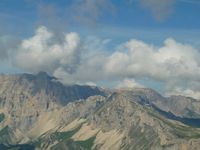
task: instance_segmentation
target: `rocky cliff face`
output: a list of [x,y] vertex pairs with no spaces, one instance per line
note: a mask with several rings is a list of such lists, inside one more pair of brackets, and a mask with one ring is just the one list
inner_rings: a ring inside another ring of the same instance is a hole
[[104,96],[107,94],[100,89],[96,87],[84,86],[76,85],[66,86],[57,81],[54,77],[49,77],[45,72],[41,72],[36,75],[27,74],[17,75],[10,75],[8,76],[4,75],[0,76],[0,109],[7,114],[8,114],[13,127],[25,131],[31,129],[37,121],[41,114],[45,112],[51,112],[57,109],[59,109],[71,102],[87,98],[91,96],[98,95]]
[[166,98],[162,96],[154,90],[142,88],[136,89],[117,90],[113,92],[109,92],[96,87],[74,85],[66,86],[57,81],[56,78],[48,76],[46,73],[42,72],[36,75],[27,74],[19,75],[0,75],[0,150],[13,148],[18,149],[53,149],[58,150],[67,149],[71,150],[94,149],[106,150],[115,149],[151,149],[155,150],[168,149],[180,150],[185,149],[191,150],[196,149],[200,146],[200,119],[198,119],[200,115],[200,102],[191,98],[176,96]]

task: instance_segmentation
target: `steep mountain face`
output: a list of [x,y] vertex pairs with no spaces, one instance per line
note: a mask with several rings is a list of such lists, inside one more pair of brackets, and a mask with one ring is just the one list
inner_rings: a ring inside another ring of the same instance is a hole
[[[4,94],[11,92],[15,92],[15,94],[16,95],[9,94],[15,97],[17,96],[16,94],[20,94],[18,95],[22,97],[22,99],[27,99],[26,94],[27,93],[32,95],[30,96],[35,96],[39,93],[40,94],[47,95],[49,101],[55,101],[63,106],[64,105],[71,101],[79,99],[85,99],[89,97],[89,96],[98,95],[105,95],[105,93],[100,89],[96,87],[87,86],[73,85],[65,86],[56,80],[56,78],[48,76],[45,72],[41,72],[36,75],[27,74],[11,76],[0,76],[1,90],[1,95]],[[40,96],[39,99],[43,99]],[[45,101],[47,101],[46,98]]]
[[200,121],[199,117],[200,111],[200,102],[194,99],[180,96],[174,96],[166,98],[162,96],[154,90],[145,88],[117,90],[112,92],[95,87],[75,85],[66,86],[57,81],[56,78],[48,76],[46,73],[42,72],[36,75],[27,74],[19,75],[4,75],[0,76],[0,150],[13,149],[44,150],[48,149],[57,150],[67,149],[72,150],[94,149],[103,150],[118,149],[135,150],[133,149],[171,150],[184,149],[189,150],[198,149],[200,145]]
[[65,86],[59,82],[55,78],[48,76],[45,72],[41,72],[36,75],[27,74],[19,75],[12,75],[6,76],[4,75],[0,76],[0,108],[2,112],[9,115],[10,120],[9,120],[14,128],[18,128],[24,131],[31,129],[37,121],[42,113],[47,112],[51,112],[62,107],[67,105],[68,103],[76,100],[85,99],[91,96],[98,95],[104,96],[107,94],[100,89],[96,87],[85,86],[75,85],[69,86]]
[[[174,115],[185,118],[200,118],[200,101],[192,98],[190,97],[178,96],[164,97],[155,91],[151,89],[135,89],[133,90],[131,89],[123,91],[125,92],[130,95],[130,94],[135,97],[137,97],[141,100],[139,102],[142,104],[153,105],[164,111],[173,113]],[[130,91],[132,92],[127,92]]]
[[[103,107],[98,110],[92,119],[91,123],[95,124],[95,128],[100,127],[104,132],[108,132],[114,129],[119,133],[123,135],[120,140],[114,144],[120,143],[119,149],[175,149],[181,149],[181,147],[185,147],[187,149],[195,149],[200,143],[195,140],[199,138],[200,133],[199,129],[191,128],[172,120],[169,120],[163,116],[157,111],[149,105],[141,105],[141,100],[143,103],[144,99],[139,98],[132,95],[132,92],[124,92],[120,93],[115,93],[110,97],[108,101]],[[189,145],[195,141],[199,144]],[[110,149],[113,145],[110,146],[105,149]],[[192,139],[188,143],[187,139]]]
[[172,96],[168,98],[167,104],[168,106],[171,110],[171,112],[179,116],[190,118],[200,118],[200,101],[198,100],[192,99],[194,98],[179,96]]

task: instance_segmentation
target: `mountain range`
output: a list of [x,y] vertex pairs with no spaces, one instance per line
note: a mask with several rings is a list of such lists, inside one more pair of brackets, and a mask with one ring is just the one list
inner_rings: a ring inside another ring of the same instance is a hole
[[54,77],[50,76],[44,72],[40,72],[36,74],[0,75],[0,150],[14,149],[21,150],[150,150],[197,150],[200,146],[200,100],[189,97],[177,96],[164,97],[153,89],[145,88],[130,88],[113,90],[100,88],[95,86],[79,85],[65,85],[60,82]]

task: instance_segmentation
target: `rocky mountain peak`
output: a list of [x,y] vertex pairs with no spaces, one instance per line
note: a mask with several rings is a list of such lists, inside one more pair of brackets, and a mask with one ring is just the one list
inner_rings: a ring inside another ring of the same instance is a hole
[[45,80],[43,79],[50,79],[48,80],[55,79],[57,78],[51,76],[46,72],[41,71],[37,73],[39,74],[36,75],[36,78],[41,79]]

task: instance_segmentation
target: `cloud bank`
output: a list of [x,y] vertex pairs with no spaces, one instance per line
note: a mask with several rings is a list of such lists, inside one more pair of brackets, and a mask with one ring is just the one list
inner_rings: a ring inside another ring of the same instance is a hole
[[[110,40],[103,40],[93,37],[87,37],[81,38],[79,34],[73,32],[64,34],[64,38],[62,43],[53,41],[55,35],[42,25],[36,31],[34,36],[28,39],[23,40],[14,59],[13,64],[27,71],[32,72],[46,71],[51,74],[54,75],[67,84],[92,82],[96,83],[99,81],[117,81],[125,79],[123,83],[127,83],[130,85],[136,85],[133,79],[147,79],[163,83],[166,94],[176,90],[177,92],[183,91],[188,94],[197,93],[200,89],[200,52],[190,45],[178,42],[171,38],[166,39],[160,47],[155,46],[136,39],[131,39],[126,42],[116,46],[117,48],[112,50],[112,53],[108,54],[106,50],[107,49],[107,45]],[[132,83],[128,82],[132,80]],[[121,84],[126,85],[128,84]]]

